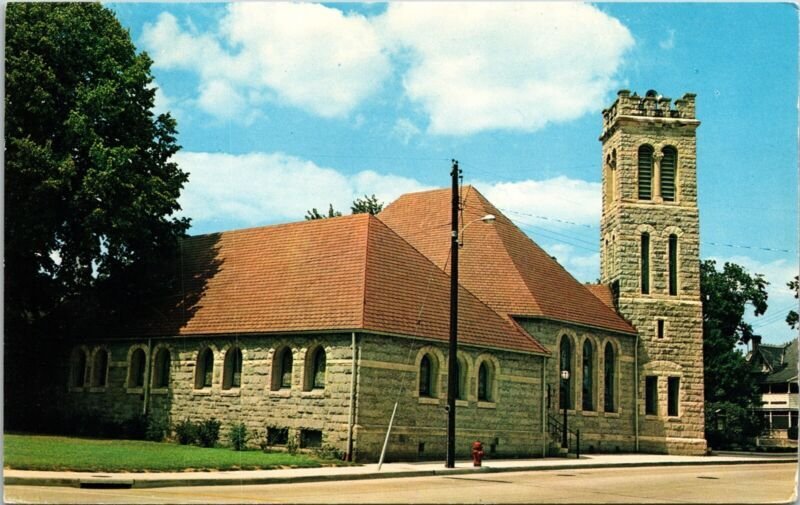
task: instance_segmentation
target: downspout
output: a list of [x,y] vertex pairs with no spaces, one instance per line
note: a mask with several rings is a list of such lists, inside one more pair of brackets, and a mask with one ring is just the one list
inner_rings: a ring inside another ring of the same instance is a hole
[[149,401],[150,397],[150,378],[152,346],[152,339],[148,337],[147,346],[147,356],[145,364],[145,374],[143,388],[143,402],[142,415],[145,416],[148,414]]
[[351,379],[349,405],[349,413],[347,438],[346,461],[352,461],[353,457],[353,432],[354,428],[355,396],[357,366],[356,343],[356,333],[352,332],[351,350],[352,354]]
[[635,452],[639,453],[639,421],[638,398],[639,379],[638,360],[638,356],[639,334],[637,333],[635,342],[634,357],[634,419],[635,441]]
[[541,383],[541,415],[542,437],[542,458],[545,458],[548,444],[547,436],[546,415],[546,382],[546,374],[547,356],[542,356]]

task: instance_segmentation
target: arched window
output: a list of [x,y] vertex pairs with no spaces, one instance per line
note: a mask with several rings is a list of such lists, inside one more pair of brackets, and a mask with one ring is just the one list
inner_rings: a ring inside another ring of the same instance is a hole
[[615,389],[614,385],[615,381],[615,353],[612,345],[610,342],[606,344],[604,354],[604,412],[616,412],[615,397]]
[[213,379],[214,358],[212,350],[210,348],[206,348],[199,353],[196,366],[195,383],[195,388],[198,389],[208,388],[212,387]]
[[662,151],[663,155],[660,166],[660,180],[661,195],[664,201],[675,201],[676,189],[677,150],[671,146],[665,146]]
[[674,234],[670,234],[668,241],[668,283],[669,295],[676,296],[678,292],[678,275],[677,264],[678,242],[678,237]]
[[641,268],[641,294],[649,294],[650,284],[650,234],[644,231],[641,236],[640,258]]
[[95,352],[92,367],[92,378],[91,385],[94,387],[105,387],[107,382],[108,360],[108,352],[104,349],[100,349]]
[[128,387],[133,388],[139,388],[143,387],[144,381],[145,363],[146,359],[144,349],[139,348],[134,350],[130,357],[128,379]]
[[419,397],[434,397],[434,390],[433,386],[434,380],[434,367],[430,355],[426,353],[421,359],[419,367]]
[[[572,358],[572,350],[570,340],[567,335],[563,335],[561,339],[560,348],[560,368],[558,371],[558,375],[561,386],[560,389],[560,409],[568,409],[572,408],[572,399],[570,394],[572,378],[572,370],[571,366]],[[568,371],[569,373],[569,378],[565,380],[561,376],[561,372]]]
[[615,192],[616,160],[616,149],[614,149],[607,159],[608,176],[607,181],[607,200],[609,204],[614,201],[615,197]]
[[653,156],[654,150],[650,145],[641,145],[638,151],[638,199],[643,200],[650,200],[652,195]]
[[226,390],[241,387],[242,361],[242,353],[240,348],[236,347],[233,347],[226,352],[223,370],[223,380],[222,389]]
[[84,387],[86,382],[87,351],[82,348],[78,348],[73,351],[73,356],[71,362],[72,365],[71,370],[71,376],[70,385],[73,387]]
[[466,376],[466,366],[460,358],[455,361],[456,371],[456,381],[455,398],[459,400],[467,400],[468,384],[468,380]]
[[304,384],[304,390],[309,391],[313,389],[325,389],[326,356],[324,348],[320,346],[311,350],[307,356],[306,361],[306,370]]
[[273,360],[272,390],[287,389],[291,389],[292,383],[293,356],[290,347],[283,347],[275,353]]
[[169,387],[171,360],[169,349],[162,347],[156,352],[153,371],[153,387],[158,388],[164,388]]
[[594,410],[594,388],[593,379],[594,367],[593,363],[594,359],[593,347],[590,341],[587,339],[584,343],[582,357],[583,372],[582,395],[582,409],[585,411],[590,411]]
[[494,371],[490,362],[488,361],[482,361],[478,370],[478,400],[489,402],[494,401],[493,395]]

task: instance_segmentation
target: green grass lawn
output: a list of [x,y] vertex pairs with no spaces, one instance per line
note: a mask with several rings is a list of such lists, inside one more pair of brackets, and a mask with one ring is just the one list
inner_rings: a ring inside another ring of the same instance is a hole
[[264,469],[284,467],[314,467],[343,464],[334,460],[322,460],[312,455],[300,454],[292,455],[280,452],[266,453],[259,450],[235,451],[229,448],[205,448],[166,443],[126,440],[118,440],[15,434],[4,434],[4,467],[9,468],[31,470],[60,470],[118,472]]

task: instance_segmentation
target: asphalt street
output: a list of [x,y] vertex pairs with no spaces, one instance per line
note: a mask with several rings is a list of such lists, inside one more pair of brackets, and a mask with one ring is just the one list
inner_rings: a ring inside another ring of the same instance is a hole
[[356,504],[361,503],[647,503],[795,503],[797,463],[781,463],[777,464],[671,467],[580,469],[473,475],[462,475],[351,481],[237,486],[170,487],[146,489],[82,489],[61,487],[5,486],[4,501],[12,503],[326,503]]

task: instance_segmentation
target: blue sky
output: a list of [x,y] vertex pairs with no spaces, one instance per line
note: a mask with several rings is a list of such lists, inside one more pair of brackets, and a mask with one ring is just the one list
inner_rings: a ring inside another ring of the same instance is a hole
[[191,176],[180,202],[196,233],[301,220],[308,208],[326,209],[329,203],[346,212],[353,197],[373,193],[386,203],[405,192],[449,185],[450,158],[459,159],[466,183],[472,183],[581,281],[593,281],[599,276],[600,147],[600,111],[612,103],[618,89],[625,88],[642,94],[650,88],[676,100],[686,92],[697,93],[699,194],[701,217],[701,257],[739,263],[770,280],[770,311],[752,323],[768,343],[779,343],[793,337],[782,318],[796,303],[784,284],[798,272],[797,10],[789,4],[544,4],[531,2],[488,4],[307,4],[109,3],[138,46],[153,57],[158,109],[176,116],[183,150],[176,159]]

